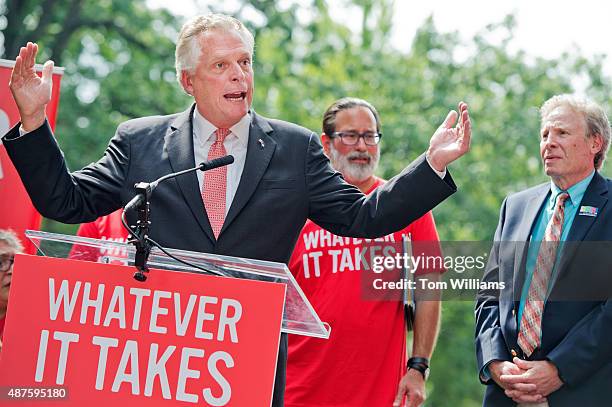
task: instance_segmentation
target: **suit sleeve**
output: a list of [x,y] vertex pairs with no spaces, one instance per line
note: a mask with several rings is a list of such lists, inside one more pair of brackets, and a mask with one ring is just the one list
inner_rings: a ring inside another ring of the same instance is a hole
[[120,127],[107,148],[104,155],[99,161],[71,174],[68,169],[62,153],[46,121],[42,127],[19,137],[19,123],[3,139],[8,154],[16,168],[27,191],[36,209],[44,216],[65,223],[76,223],[93,221],[98,217],[110,213],[121,206],[120,193],[126,180],[129,167],[129,144]]
[[[499,291],[495,290],[488,291],[483,289],[478,295],[475,312],[476,320],[475,339],[477,362],[480,378],[483,383],[491,382],[482,379],[489,376],[484,374],[483,369],[491,362],[497,360],[512,360],[507,348],[506,342],[500,325],[499,308]],[[495,282],[499,281],[499,244],[502,238],[502,233],[505,221],[506,207],[507,200],[504,200],[501,209],[499,222],[495,233],[493,245],[485,271],[483,279],[484,282]]]
[[573,386],[587,379],[594,373],[612,359],[612,304],[609,299],[596,307],[573,327],[559,344],[547,355],[547,359],[554,363],[558,370],[560,377],[566,385]]
[[317,136],[313,133],[310,138],[305,165],[306,183],[309,207],[309,216],[315,223],[337,235],[374,238],[400,230],[426,213],[457,190],[449,172],[443,180],[435,173],[426,161],[424,153],[400,173],[368,196],[364,196],[357,188],[346,183],[339,174],[332,169]]

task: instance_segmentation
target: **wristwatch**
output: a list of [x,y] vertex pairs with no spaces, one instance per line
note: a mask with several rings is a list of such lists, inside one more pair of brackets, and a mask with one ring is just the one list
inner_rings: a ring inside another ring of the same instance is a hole
[[407,368],[412,369],[419,371],[422,375],[424,380],[427,380],[430,372],[429,363],[429,359],[420,357],[412,357],[408,359]]

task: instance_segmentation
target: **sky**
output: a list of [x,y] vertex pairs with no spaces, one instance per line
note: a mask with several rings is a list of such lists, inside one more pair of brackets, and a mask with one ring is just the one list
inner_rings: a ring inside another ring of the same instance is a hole
[[[555,58],[565,51],[574,52],[578,47],[583,55],[589,58],[597,54],[604,54],[612,56],[612,23],[609,18],[612,14],[612,2],[604,0],[511,0],[507,1],[485,0],[429,0],[425,1],[403,0],[396,0],[395,5],[392,44],[397,48],[407,52],[417,29],[428,16],[432,15],[438,32],[452,32],[457,31],[461,39],[468,40],[491,23],[501,22],[506,15],[513,13],[516,17],[517,26],[514,39],[510,44],[510,51],[523,50],[533,57]],[[332,17],[348,26],[361,20],[358,13],[346,8],[346,2],[342,0],[328,0]],[[207,0],[173,0],[171,12],[186,15],[206,12]],[[165,0],[148,0],[151,7],[161,7],[169,3]],[[604,63],[606,72],[612,76],[612,63],[609,56]],[[301,3],[296,0],[280,0],[280,4]],[[235,0],[226,0],[225,4],[231,8]]]
[[[501,21],[506,15],[513,13],[516,17],[517,24],[514,41],[510,44],[512,50],[523,49],[531,56],[551,58],[557,57],[564,51],[574,51],[577,45],[585,56],[592,56],[598,54],[612,54],[612,25],[610,21],[612,10],[612,3],[604,0],[582,0],[578,1],[556,0],[528,0],[500,1],[470,0],[461,2],[445,0],[428,0],[427,4],[406,0],[397,0],[394,21],[396,29],[393,36],[394,44],[401,49],[407,47],[405,38],[412,38],[416,29],[428,15],[433,14],[436,27],[441,31],[452,31],[457,30],[464,39],[470,38],[488,24]],[[607,60],[608,73],[612,66]]]

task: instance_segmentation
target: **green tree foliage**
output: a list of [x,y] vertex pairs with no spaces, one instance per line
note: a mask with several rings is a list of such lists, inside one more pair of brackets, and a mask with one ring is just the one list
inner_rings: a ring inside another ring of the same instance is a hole
[[[311,35],[295,36],[287,49],[294,50],[286,67],[278,67],[279,60],[274,61],[275,69],[285,69],[284,75],[260,86],[256,108],[319,130],[321,113],[334,99],[347,95],[356,95],[369,100],[376,105],[382,115],[384,136],[381,173],[388,177],[396,173],[426,148],[430,135],[459,100],[466,100],[470,106],[474,127],[473,148],[469,155],[451,167],[461,189],[459,193],[436,209],[441,236],[445,240],[491,239],[495,226],[500,204],[504,196],[545,179],[540,167],[538,142],[539,128],[538,106],[553,94],[573,91],[572,80],[580,76],[588,81],[587,92],[604,104],[609,100],[610,82],[601,72],[601,60],[592,62],[582,57],[565,54],[554,60],[531,60],[522,52],[512,54],[507,49],[515,22],[511,16],[499,24],[489,26],[469,42],[460,42],[456,33],[444,34],[438,33],[430,19],[418,31],[409,54],[403,54],[386,46],[384,40],[379,47],[363,47],[371,42],[358,39],[345,27],[330,21],[325,9],[319,8],[320,13],[304,26]],[[283,40],[275,39],[273,31],[265,31],[258,38],[258,53],[259,65],[273,59]],[[466,48],[473,48],[468,56],[459,61],[455,56]],[[506,38],[501,45],[495,45],[488,39],[493,36]],[[258,84],[269,79],[258,74]]]
[[[234,8],[203,6],[201,12],[220,11],[238,16],[256,35],[254,109],[264,115],[293,121],[319,132],[322,113],[334,99],[349,95],[365,98],[378,107],[383,123],[381,175],[389,178],[426,149],[431,134],[460,99],[469,103],[474,131],[471,153],[450,167],[461,190],[434,211],[442,240],[484,240],[492,238],[503,196],[547,179],[541,171],[538,142],[539,125],[538,106],[553,94],[575,91],[577,85],[598,102],[608,106],[612,95],[611,81],[602,70],[603,55],[588,60],[577,52],[568,52],[554,59],[530,58],[523,52],[509,51],[516,23],[513,16],[486,27],[472,39],[461,39],[457,33],[440,33],[430,18],[418,30],[408,53],[390,47],[393,0],[343,0],[343,6],[358,18],[350,27],[333,20],[326,0],[295,1],[253,0],[233,2]],[[183,20],[166,11],[148,9],[145,0],[8,0],[0,4],[0,24],[5,58],[14,58],[20,45],[31,40],[41,44],[41,60],[50,57],[65,68],[57,131],[71,169],[79,168],[99,157],[119,122],[136,116],[173,113],[184,109],[190,102],[177,85],[174,72],[174,41]],[[483,388],[478,382],[473,349],[473,303],[465,302],[444,302],[442,332],[434,358],[427,406],[479,406]],[[55,224],[47,224],[47,229],[60,230]]]
[[[99,158],[119,123],[134,117],[155,114],[168,114],[185,109],[190,102],[177,85],[174,68],[174,42],[181,24],[175,16],[166,11],[148,9],[145,0],[121,1],[102,0],[98,1],[71,0],[31,1],[18,0],[5,3],[0,12],[6,22],[2,32],[4,42],[2,58],[15,59],[20,47],[28,41],[38,42],[40,51],[38,61],[53,59],[57,66],[65,66],[56,131],[70,168],[78,169]],[[45,219],[44,228],[65,233],[76,231],[76,226],[65,226]]]

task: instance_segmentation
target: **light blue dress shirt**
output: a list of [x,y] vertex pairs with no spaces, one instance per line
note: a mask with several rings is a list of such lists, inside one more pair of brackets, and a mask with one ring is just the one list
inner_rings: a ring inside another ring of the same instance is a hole
[[548,294],[549,294],[558,271],[557,266],[562,250],[562,242],[566,241],[575,217],[587,188],[591,181],[594,175],[594,170],[591,174],[571,187],[566,191],[561,190],[551,180],[551,192],[545,204],[540,211],[532,234],[530,240],[526,266],[526,277],[522,290],[518,313],[518,326],[520,330],[520,323],[534,271],[540,245],[543,239],[546,228],[553,214],[557,196],[562,193],[567,192],[569,196],[565,203],[564,219],[561,238],[561,243],[556,253],[556,258],[548,288]]

